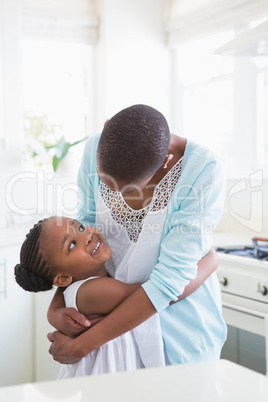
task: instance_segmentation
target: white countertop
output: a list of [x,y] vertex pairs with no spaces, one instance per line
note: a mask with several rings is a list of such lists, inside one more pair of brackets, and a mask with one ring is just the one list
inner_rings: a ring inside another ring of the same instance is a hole
[[0,402],[54,402],[63,400],[67,402],[83,402],[87,401],[102,402],[135,402],[140,401],[153,402],[176,401],[199,402],[239,402],[268,401],[268,378],[263,375],[257,373],[225,360],[220,361],[173,366],[163,368],[143,369],[133,372],[127,372],[69,379],[57,381],[36,383],[0,388]]

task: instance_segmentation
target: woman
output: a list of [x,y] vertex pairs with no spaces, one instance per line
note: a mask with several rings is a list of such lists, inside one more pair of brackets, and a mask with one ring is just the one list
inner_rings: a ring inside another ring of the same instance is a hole
[[[204,279],[197,271],[197,262],[208,253],[211,247],[213,231],[221,215],[224,198],[224,170],[222,161],[214,157],[210,151],[188,140],[170,134],[167,122],[163,115],[151,107],[143,105],[134,105],[120,112],[107,122],[100,137],[93,137],[86,145],[83,159],[78,178],[79,192],[79,207],[78,220],[85,224],[97,227],[113,251],[112,261],[106,268],[112,277],[131,283],[146,282],[110,314],[88,331],[73,339],[58,332],[47,335],[51,343],[50,352],[55,359],[63,363],[71,363],[78,360],[100,345],[134,328],[158,312],[160,320],[166,355],[166,364],[173,364],[218,359],[226,336],[226,327],[221,314],[220,288],[215,274],[211,275],[196,291],[178,303],[180,296],[187,293],[187,286],[191,280],[195,290]],[[58,291],[53,300],[48,313],[49,322],[63,332],[69,333],[62,296]],[[145,347],[147,342],[136,333],[137,342]]]

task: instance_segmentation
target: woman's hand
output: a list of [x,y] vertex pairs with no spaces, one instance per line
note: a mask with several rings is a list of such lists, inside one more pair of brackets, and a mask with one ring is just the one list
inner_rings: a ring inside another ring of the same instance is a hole
[[79,313],[76,309],[72,308],[68,308],[62,307],[54,312],[55,318],[54,316],[54,321],[56,321],[56,328],[62,333],[72,338],[76,337],[85,331],[91,326],[93,325],[83,314]]
[[75,340],[66,335],[59,331],[52,332],[47,335],[48,340],[52,343],[49,349],[49,353],[53,356],[53,359],[63,364],[71,364],[76,362],[80,360],[83,356],[77,347]]
[[75,337],[82,333],[89,328],[92,324],[87,318],[86,316],[80,313],[74,308],[65,308],[65,304],[63,296],[63,288],[58,288],[51,302],[47,313],[47,317],[50,324],[55,328],[65,334],[71,337]]

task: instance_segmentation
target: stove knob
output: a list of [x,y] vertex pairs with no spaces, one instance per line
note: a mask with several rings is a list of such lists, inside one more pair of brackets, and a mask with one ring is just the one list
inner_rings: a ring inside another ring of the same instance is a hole
[[266,295],[268,291],[267,288],[268,287],[262,286],[259,282],[258,285],[257,292],[261,293],[262,295]]
[[228,282],[227,278],[222,276],[219,276],[219,281],[222,286],[227,286]]

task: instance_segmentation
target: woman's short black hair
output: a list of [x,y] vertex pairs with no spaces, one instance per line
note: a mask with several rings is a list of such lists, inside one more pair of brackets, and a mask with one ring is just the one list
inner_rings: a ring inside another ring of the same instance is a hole
[[131,106],[121,111],[111,118],[105,125],[100,137],[97,153],[98,168],[102,174],[110,175],[113,179],[123,181],[129,183],[138,179],[143,179],[152,175],[161,167],[167,155],[170,141],[170,133],[167,121],[161,113],[152,107],[140,104]]

